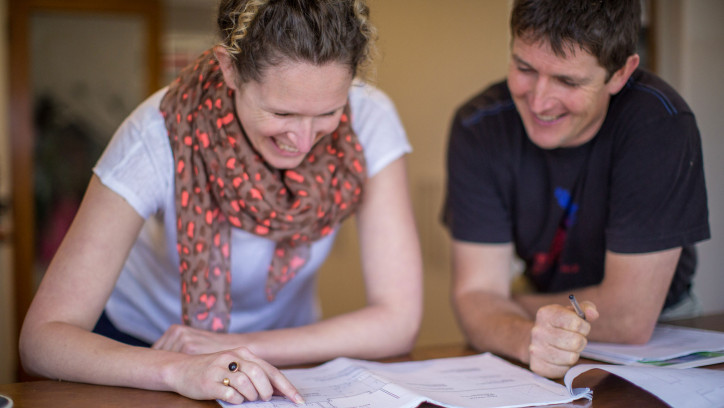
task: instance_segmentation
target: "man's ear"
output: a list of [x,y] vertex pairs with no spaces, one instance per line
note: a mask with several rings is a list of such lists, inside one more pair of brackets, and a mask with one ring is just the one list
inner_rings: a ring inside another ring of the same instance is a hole
[[233,59],[224,47],[218,45],[213,47],[214,54],[219,63],[223,76],[225,82],[228,87],[237,91],[238,91],[237,79],[238,77]]
[[610,94],[613,95],[619,92],[639,65],[640,61],[640,58],[638,54],[633,54],[627,58],[626,62],[623,67],[616,71],[609,80],[607,86]]

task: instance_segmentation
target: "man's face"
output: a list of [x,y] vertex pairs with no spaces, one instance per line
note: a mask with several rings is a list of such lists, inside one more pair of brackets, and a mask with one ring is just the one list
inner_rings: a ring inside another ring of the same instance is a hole
[[598,62],[596,58],[581,48],[576,48],[574,52],[569,51],[566,57],[557,56],[547,42],[528,42],[516,37],[513,42],[511,59],[508,75],[508,85],[517,109],[521,117],[530,140],[541,148],[548,149],[579,146],[591,140],[600,128],[605,118],[611,95],[621,88],[606,82],[606,71]]

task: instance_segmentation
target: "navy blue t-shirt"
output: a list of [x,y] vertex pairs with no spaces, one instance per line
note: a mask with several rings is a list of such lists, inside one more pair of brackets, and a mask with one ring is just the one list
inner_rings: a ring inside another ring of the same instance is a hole
[[679,247],[683,249],[664,307],[674,304],[689,290],[696,263],[693,243],[709,238],[708,213],[700,137],[693,113],[682,98],[659,78],[643,70],[637,70],[618,94],[612,97],[605,120],[595,137],[581,146],[546,150],[530,142],[505,81],[493,85],[463,105],[457,112],[452,125],[448,149],[448,180],[443,219],[455,240],[481,243],[514,243],[517,255],[526,263],[526,274],[541,292],[559,292],[600,283],[603,278],[605,250],[621,253],[644,253]]

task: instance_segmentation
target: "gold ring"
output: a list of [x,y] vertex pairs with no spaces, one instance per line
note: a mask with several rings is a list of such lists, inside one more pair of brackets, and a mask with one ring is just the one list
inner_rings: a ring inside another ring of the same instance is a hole
[[222,385],[229,386],[230,384],[230,379],[228,378],[224,378],[222,382],[224,384]]

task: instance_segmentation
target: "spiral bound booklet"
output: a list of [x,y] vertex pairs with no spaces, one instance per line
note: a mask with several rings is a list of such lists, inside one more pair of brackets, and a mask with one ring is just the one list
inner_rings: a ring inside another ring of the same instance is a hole
[[688,368],[709,365],[724,362],[724,332],[690,328],[662,324],[658,324],[649,342],[643,345],[627,345],[597,342],[589,342],[580,356],[587,358],[617,364],[641,366],[653,366],[675,368]]

